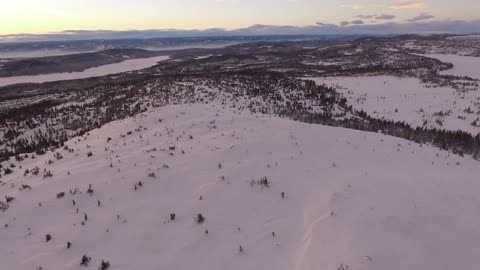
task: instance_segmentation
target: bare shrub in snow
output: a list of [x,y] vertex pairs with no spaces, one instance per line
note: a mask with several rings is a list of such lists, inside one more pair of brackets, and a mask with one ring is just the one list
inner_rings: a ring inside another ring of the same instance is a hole
[[256,185],[259,185],[262,189],[265,188],[269,188],[271,186],[271,182],[269,181],[267,177],[263,177],[258,180],[251,180],[250,184],[252,187]]
[[27,189],[32,190],[31,186],[29,185],[21,185],[20,191],[21,190],[26,190]]
[[89,262],[91,261],[91,258],[86,255],[83,255],[81,261],[80,266],[83,266],[88,267]]
[[203,224],[205,222],[205,218],[200,212],[195,218],[195,220],[197,223],[198,224]]
[[101,270],[105,270],[109,269],[110,265],[111,264],[107,261],[102,260],[100,267]]
[[45,170],[44,173],[43,178],[49,178],[53,177],[53,175],[50,170]]
[[63,155],[62,157],[61,153],[57,152],[54,154],[54,157],[58,160],[59,160],[63,159]]
[[93,195],[94,191],[90,183],[88,190],[87,188],[87,192],[90,196]]
[[38,175],[40,171],[40,168],[37,166],[35,166],[31,171],[32,174],[34,175]]
[[6,203],[2,201],[0,201],[0,211],[5,212],[9,207],[10,206]]

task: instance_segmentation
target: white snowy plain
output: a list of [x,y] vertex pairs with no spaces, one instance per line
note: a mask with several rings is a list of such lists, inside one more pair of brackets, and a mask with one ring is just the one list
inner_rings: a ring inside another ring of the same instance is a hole
[[[415,78],[403,78],[391,76],[361,76],[357,77],[344,77],[310,78],[319,83],[340,87],[336,89],[347,98],[349,104],[358,110],[363,110],[373,116],[398,121],[404,121],[414,126],[454,130],[462,130],[477,135],[480,131],[480,126],[471,124],[480,116],[480,91],[473,91],[461,92],[449,87],[428,87]],[[441,73],[459,76],[468,76],[474,79],[480,79],[480,58],[464,56],[439,54],[430,54],[423,56],[434,58],[454,65],[453,69],[447,70]]]
[[[399,270],[412,269],[435,270],[477,270],[480,252],[479,177],[480,163],[469,157],[462,158],[432,147],[378,134],[302,123],[224,108],[220,104],[170,105],[129,119],[113,122],[82,137],[72,139],[66,144],[75,151],[58,150],[65,158],[56,161],[52,153],[18,163],[14,173],[1,178],[0,196],[15,196],[7,212],[0,212],[0,260],[2,269],[31,270],[41,266],[44,270],[67,269],[98,269],[101,259],[110,261],[112,270],[150,269],[251,270],[258,269],[297,270],[338,269],[342,264],[352,270]],[[44,179],[40,176],[23,176],[23,171],[34,166],[52,171],[54,177]],[[265,176],[271,182],[270,187],[251,186],[250,182]],[[88,267],[80,267],[80,259],[85,254],[93,258]],[[203,225],[193,221],[198,212],[206,216]],[[79,187],[83,194],[70,195],[69,191]],[[33,190],[18,190],[21,184],[29,184]],[[94,191],[92,197],[86,193],[90,183]],[[58,192],[67,192],[64,198],[56,199]],[[51,234],[52,240],[46,243],[45,234]],[[169,221],[171,212],[176,214],[175,221]],[[88,213],[88,219],[83,227],[84,213]],[[133,188],[140,181],[144,182],[142,187]],[[66,248],[67,240],[72,243],[71,249]],[[133,130],[131,135],[119,136]]]
[[431,55],[426,55],[427,57],[434,58],[447,63],[451,63],[455,66],[452,69],[442,72],[443,74],[459,76],[468,76],[472,78],[480,80],[480,57],[464,56],[455,55],[435,54],[429,54]]
[[[474,120],[478,118],[477,112],[480,112],[480,91],[460,92],[448,87],[428,88],[415,78],[402,78],[391,76],[364,76],[362,77],[352,77],[340,78],[336,77],[320,78],[313,78],[314,82],[340,87],[336,89],[347,98],[349,105],[358,110],[363,110],[372,116],[398,121],[404,121],[414,126],[423,127],[425,122],[425,127],[453,130],[462,130],[475,135],[480,132],[480,127],[471,125]],[[466,113],[469,107],[474,113]],[[441,112],[445,112],[443,116],[437,116]],[[438,124],[437,119],[441,121],[442,125]]]
[[158,62],[166,60],[170,57],[166,56],[158,56],[156,57],[152,57],[146,58],[125,60],[125,61],[119,63],[104,65],[87,69],[81,72],[77,72],[48,74],[28,76],[0,77],[0,87],[14,84],[25,83],[40,83],[56,81],[70,80],[104,76],[114,74],[143,69],[156,65]]

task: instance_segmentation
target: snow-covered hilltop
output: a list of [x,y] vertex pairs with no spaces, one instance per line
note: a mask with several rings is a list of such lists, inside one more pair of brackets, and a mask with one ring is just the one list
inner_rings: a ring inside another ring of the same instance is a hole
[[[109,261],[112,269],[422,269],[476,269],[480,220],[477,216],[480,163],[470,158],[462,158],[438,149],[378,134],[307,124],[236,110],[215,104],[174,105],[152,110],[127,119],[113,122],[67,142],[65,148],[17,163],[14,172],[1,178],[0,195],[14,198],[8,209],[0,214],[1,230],[0,260],[6,269],[98,269],[102,260]],[[83,255],[92,258],[87,268],[79,266]],[[204,217],[203,223],[198,222],[198,213]],[[46,234],[52,237],[47,243]]]

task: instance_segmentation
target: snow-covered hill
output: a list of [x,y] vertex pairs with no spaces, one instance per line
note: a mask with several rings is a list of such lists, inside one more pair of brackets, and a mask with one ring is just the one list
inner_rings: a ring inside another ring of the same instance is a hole
[[[462,158],[434,148],[378,134],[314,125],[223,108],[221,104],[165,106],[124,120],[113,122],[82,137],[69,140],[66,148],[22,161],[3,162],[4,168],[14,163],[13,173],[1,177],[0,197],[15,197],[6,211],[0,213],[0,260],[2,269],[98,269],[102,260],[110,261],[110,269],[286,269],[317,269],[386,270],[423,269],[428,270],[477,269],[480,219],[477,214],[480,206],[478,174],[480,163],[470,158]],[[79,266],[83,255],[92,257],[88,267]],[[202,224],[194,220],[199,213],[206,218]],[[32,173],[34,167],[40,168],[38,176]],[[46,241],[46,234],[52,235],[51,241]]]

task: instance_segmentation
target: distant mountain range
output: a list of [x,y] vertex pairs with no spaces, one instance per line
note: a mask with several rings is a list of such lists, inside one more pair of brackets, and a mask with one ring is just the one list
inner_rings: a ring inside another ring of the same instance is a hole
[[81,53],[88,53],[114,49],[144,49],[153,51],[182,49],[191,48],[217,48],[240,43],[264,41],[291,41],[314,40],[327,41],[325,40],[346,41],[350,41],[362,37],[359,35],[277,35],[272,36],[266,35],[264,36],[237,36],[223,37],[219,36],[215,37],[186,37],[152,38],[148,39],[142,38],[116,39],[97,39],[58,41],[39,41],[8,43],[0,43],[0,59],[11,58],[30,58],[63,55]]
[[272,25],[256,24],[248,27],[230,30],[222,28],[198,29],[189,30],[179,29],[162,29],[115,31],[111,30],[68,30],[56,33],[40,34],[22,34],[0,35],[0,43],[44,41],[87,40],[135,39],[168,38],[177,38],[182,37],[201,38],[220,37],[230,39],[233,37],[241,39],[246,37],[261,38],[268,36],[286,36],[290,35],[301,36],[336,35],[378,35],[405,34],[410,33],[425,34],[436,33],[467,34],[478,33],[480,28],[480,20],[467,21],[461,20],[442,20],[412,21],[401,23],[390,21],[390,22],[370,24],[361,20],[355,20],[350,22],[346,21],[341,23],[340,25],[320,22],[310,25],[301,26],[283,25]]

